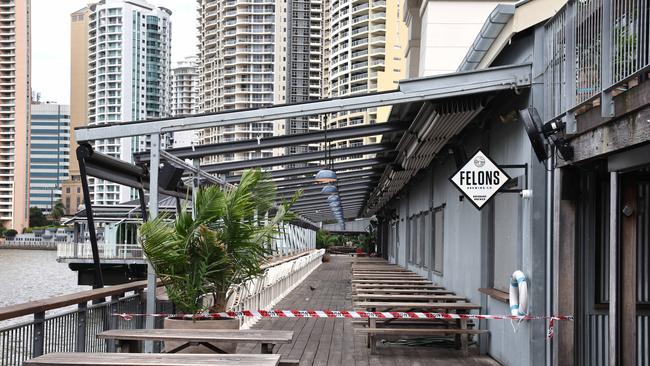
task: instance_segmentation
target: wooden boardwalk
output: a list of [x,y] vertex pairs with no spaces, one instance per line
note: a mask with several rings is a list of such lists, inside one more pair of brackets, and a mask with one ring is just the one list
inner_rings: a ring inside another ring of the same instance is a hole
[[[300,365],[351,365],[376,366],[438,365],[442,366],[463,365],[499,365],[488,356],[479,356],[475,346],[470,349],[471,357],[463,358],[459,350],[444,346],[434,347],[416,347],[394,346],[383,344],[378,346],[378,354],[371,356],[364,334],[354,334],[352,321],[347,319],[274,319],[265,318],[260,320],[253,328],[258,329],[293,330],[294,336],[292,343],[276,347],[273,353],[281,353],[284,359],[300,359]],[[276,309],[325,310],[352,310],[350,276],[350,266],[352,258],[343,256],[333,256],[330,262],[324,263],[275,307]],[[259,353],[260,344],[238,346],[238,353]]]

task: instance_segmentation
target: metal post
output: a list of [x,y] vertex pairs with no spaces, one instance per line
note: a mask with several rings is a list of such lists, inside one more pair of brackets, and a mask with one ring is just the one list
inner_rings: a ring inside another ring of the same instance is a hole
[[617,318],[617,311],[618,303],[617,299],[618,291],[617,287],[618,275],[618,180],[618,172],[610,172],[610,205],[609,220],[610,224],[609,253],[610,262],[609,275],[609,296],[610,300],[609,305],[609,346],[609,366],[616,366],[617,362],[617,335],[618,331]]
[[34,313],[33,336],[33,357],[37,357],[44,354],[44,333],[45,323],[44,325],[45,317],[45,312],[38,312]]
[[613,41],[612,32],[612,0],[603,0],[602,6],[601,51],[601,117],[612,117],[615,115],[615,111],[613,97],[610,91],[605,90],[613,84],[612,69],[612,45]]
[[[555,148],[553,145],[548,162],[551,167],[546,169],[546,248],[545,269],[546,273],[545,284],[546,291],[545,314],[553,314],[553,304],[554,300],[553,295],[553,282],[554,274],[553,257],[554,253],[553,249],[554,211],[554,203],[553,199],[554,195],[555,152]],[[553,346],[552,342],[545,342],[546,365],[553,365]]]
[[[104,286],[104,282],[99,255],[97,239],[92,209],[92,203],[90,199],[90,195],[85,164],[85,159],[93,149],[87,145],[80,145],[76,151],[79,165],[82,188],[84,199],[84,209],[87,219],[87,225],[90,238],[93,257],[93,261],[95,268],[95,276],[93,288],[101,288]],[[100,299],[95,302],[104,302]]]
[[571,109],[576,105],[576,83],[575,44],[576,39],[575,35],[576,23],[576,5],[574,0],[570,0],[567,4],[566,15],[566,63],[567,67],[566,72],[566,82],[565,86],[566,104],[565,108],[566,114],[566,133],[571,134],[575,133],[577,130],[575,115]]
[[75,352],[86,352],[86,335],[87,313],[87,302],[83,302],[78,304],[77,323],[77,335],[75,348]]
[[[200,178],[198,172],[194,177],[192,181],[192,219],[196,218],[196,199],[198,192],[198,191],[200,184]],[[200,169],[200,160],[198,157],[197,159],[193,159],[193,164],[195,168]]]
[[[159,189],[158,188],[158,177],[160,161],[160,134],[151,134],[151,151],[149,193],[149,215],[151,219],[155,219],[158,214]],[[149,314],[155,313],[156,305],[156,274],[151,262],[147,261],[147,290],[146,312]],[[153,317],[146,317],[145,326],[148,329],[153,329],[155,325]],[[153,353],[153,341],[145,341],[145,353]]]
[[[111,315],[117,313],[118,309],[119,295],[112,295],[111,298],[110,306],[107,308],[111,311],[108,315],[108,322],[106,322],[108,325],[108,330],[117,329],[118,325],[118,317]],[[116,352],[116,343],[115,339],[106,339],[106,346],[107,352],[112,353]]]

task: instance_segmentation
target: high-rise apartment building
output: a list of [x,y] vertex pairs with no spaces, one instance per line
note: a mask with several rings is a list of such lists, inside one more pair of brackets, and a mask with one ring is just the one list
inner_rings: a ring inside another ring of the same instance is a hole
[[28,225],[29,217],[29,136],[31,93],[30,79],[31,75],[31,55],[30,0],[0,2],[0,223],[6,228],[12,228],[20,231]]
[[[178,116],[189,115],[198,113],[198,102],[199,92],[197,62],[197,58],[193,56],[177,62],[171,70],[172,76],[172,101],[171,112],[173,116]],[[174,132],[173,139],[173,147],[179,147],[190,146],[197,143],[197,136],[196,131],[181,131],[179,132]]]
[[[100,125],[121,122],[165,117],[170,114],[171,100],[170,73],[171,33],[170,10],[160,7],[156,7],[143,0],[104,0],[89,6],[88,23],[88,125]],[[111,155],[126,161],[132,161],[132,152],[143,151],[149,147],[150,141],[145,137],[128,138],[95,140],[94,147],[97,151]],[[102,180],[91,178],[89,181],[92,198],[95,204],[115,204],[135,198],[132,189]]]
[[[200,111],[207,112],[264,107],[273,104],[302,101],[320,98],[321,80],[321,36],[322,4],[320,0],[296,0],[285,2],[270,0],[240,1],[231,0],[199,0],[199,31],[200,59],[199,71],[200,95]],[[286,121],[256,123],[207,129],[200,132],[200,140],[203,144],[247,139],[299,132],[318,127],[318,119],[305,118]],[[274,150],[264,150],[260,152],[247,152],[209,158],[208,161],[235,160],[269,156],[274,154]],[[286,153],[284,148],[278,153]]]
[[67,215],[72,215],[76,213],[82,200],[81,194],[81,184],[78,160],[76,154],[77,143],[73,132],[74,128],[87,125],[88,121],[88,69],[89,49],[88,44],[90,7],[85,7],[71,14],[71,54],[70,73],[71,77],[70,84],[70,131],[69,179],[62,183],[62,199]]
[[70,134],[70,110],[68,105],[62,105],[54,103],[39,103],[31,105],[30,146],[30,158],[29,181],[30,190],[29,197],[31,207],[38,207],[49,213],[58,200],[62,200],[62,183],[69,179]]
[[[400,9],[402,5],[400,0],[325,0],[323,64],[324,76],[324,97],[337,97],[374,92],[392,89],[391,84],[404,76],[403,55],[400,43],[404,41],[407,30]],[[339,128],[378,122],[378,108],[371,108],[333,114],[327,117],[328,128]],[[332,148],[339,148],[377,142],[379,136],[337,141],[332,144]]]

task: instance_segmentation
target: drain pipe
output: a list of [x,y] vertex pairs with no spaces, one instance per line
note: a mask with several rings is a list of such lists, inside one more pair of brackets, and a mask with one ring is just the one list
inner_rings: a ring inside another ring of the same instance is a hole
[[[554,206],[554,185],[555,163],[555,147],[551,145],[550,152],[550,158],[547,160],[550,167],[546,169],[546,252],[545,265],[546,277],[545,296],[546,300],[545,309],[546,315],[553,314],[553,282],[554,278],[553,269],[553,228]],[[546,366],[553,366],[553,342],[545,342]]]

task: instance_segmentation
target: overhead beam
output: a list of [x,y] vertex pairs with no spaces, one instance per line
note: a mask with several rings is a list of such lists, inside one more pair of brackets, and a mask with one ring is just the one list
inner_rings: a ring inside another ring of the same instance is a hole
[[[390,162],[390,159],[379,157],[339,162],[334,162],[333,169],[338,172],[343,170],[347,170],[372,167],[375,168],[379,168],[384,166]],[[310,166],[298,168],[294,168],[271,171],[266,171],[273,179],[286,178],[291,177],[309,175],[313,175],[325,166],[318,165],[316,166]],[[241,179],[241,175],[234,175],[226,178],[226,181],[230,183],[238,183]]]
[[[330,129],[326,131],[319,131],[290,135],[273,136],[259,139],[253,139],[202,145],[197,146],[168,149],[167,152],[181,159],[191,159],[214,155],[249,151],[253,151],[313,143],[379,135],[394,132],[402,132],[406,129],[407,124],[399,122],[392,122],[388,123],[383,123],[335,129]],[[149,161],[150,155],[148,151],[134,154],[136,161]]]
[[229,111],[183,117],[118,123],[102,126],[84,126],[75,129],[75,137],[78,142],[180,131],[234,125],[238,124],[279,120],[360,109],[372,108],[397,104],[439,99],[493,91],[507,90],[529,86],[531,82],[531,64],[496,67],[471,71],[453,73],[402,81],[399,84],[399,90],[292,104],[285,104],[253,109]]
[[[330,207],[328,201],[324,200],[318,203],[316,203],[299,205],[297,204],[291,207],[297,209],[301,209],[301,211],[307,212],[311,209],[319,209],[323,207]],[[366,199],[363,198],[358,198],[358,199],[342,201],[341,206],[344,207],[360,204],[363,205]]]
[[[212,164],[201,166],[203,170],[210,173],[224,173],[242,170],[252,167],[264,167],[277,166],[303,162],[324,160],[325,151],[317,151],[298,154],[287,155],[246,160]],[[395,144],[391,143],[377,143],[375,144],[365,145],[335,149],[331,150],[328,155],[332,158],[342,158],[356,155],[373,154],[390,151],[394,150]]]
[[[297,202],[293,205],[317,204],[326,201],[327,197],[324,195],[319,196],[305,197],[299,198]],[[364,200],[368,198],[368,196],[365,192],[363,193],[355,193],[340,195],[342,201],[360,198],[364,199]]]
[[[288,187],[281,188],[277,189],[277,193],[282,194],[287,193],[291,194],[297,190],[301,189],[305,192],[312,191],[321,191],[325,185],[312,182],[311,184],[302,186]],[[371,178],[367,179],[362,179],[348,180],[341,182],[336,185],[339,189],[350,186],[359,186],[363,185],[367,186],[371,185],[374,187],[379,180],[376,178]]]
[[[368,178],[381,176],[383,171],[375,169],[367,169],[363,170],[349,172],[337,173],[337,182],[346,181],[346,180],[362,178]],[[315,183],[314,177],[309,177],[305,178],[300,178],[288,179],[274,182],[279,189],[285,187],[297,186],[311,183]]]
[[[360,185],[358,186],[354,186],[342,187],[339,191],[339,195],[343,196],[343,195],[347,194],[364,192],[371,192],[374,187],[369,187],[365,185]],[[312,197],[321,196],[325,197],[326,196],[319,191],[307,191],[302,193],[302,197]],[[289,193],[285,194],[279,194],[278,197],[287,199],[293,196],[293,193]]]

